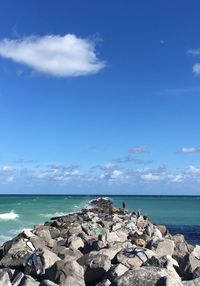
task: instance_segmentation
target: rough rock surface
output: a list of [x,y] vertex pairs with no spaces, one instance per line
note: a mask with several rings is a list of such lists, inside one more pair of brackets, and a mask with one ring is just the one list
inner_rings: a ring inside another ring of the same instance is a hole
[[130,212],[125,209],[115,208],[111,200],[101,198],[92,201],[90,207],[79,212],[53,218],[43,225],[35,225],[33,230],[26,230],[0,247],[0,286],[110,286],[123,286],[127,285],[142,286],[200,286],[200,246],[193,246],[187,243],[182,234],[171,235],[164,225],[155,225],[145,216],[138,212]]

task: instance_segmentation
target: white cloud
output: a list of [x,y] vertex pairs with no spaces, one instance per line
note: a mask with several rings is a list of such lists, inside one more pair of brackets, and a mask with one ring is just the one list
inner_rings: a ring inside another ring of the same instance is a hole
[[199,75],[200,73],[200,64],[198,63],[196,64],[194,64],[192,68],[193,72],[197,75]]
[[159,181],[163,179],[162,176],[153,174],[151,173],[146,173],[148,174],[141,175],[141,178],[146,181]]
[[129,153],[133,154],[148,153],[149,153],[148,147],[146,146],[136,146],[129,148]]
[[[187,52],[190,54],[194,57],[200,57],[200,49],[191,49]],[[195,63],[192,68],[194,74],[199,75],[200,73],[200,63]]]
[[196,153],[200,153],[200,147],[182,147],[178,152],[178,153],[189,154]]
[[64,36],[56,35],[49,35],[41,37],[31,36],[33,37],[27,37],[20,40],[16,40],[6,39],[0,40],[0,55],[5,58],[7,58],[19,63],[24,64],[30,67],[34,70],[49,75],[59,77],[67,77],[94,74],[98,72],[105,67],[105,62],[99,60],[96,55],[95,50],[95,43],[88,39],[79,38],[71,33]]
[[190,166],[189,166],[186,172],[192,174],[200,174],[200,167],[197,167],[192,165]]
[[200,56],[200,49],[191,49],[187,52],[193,56]]

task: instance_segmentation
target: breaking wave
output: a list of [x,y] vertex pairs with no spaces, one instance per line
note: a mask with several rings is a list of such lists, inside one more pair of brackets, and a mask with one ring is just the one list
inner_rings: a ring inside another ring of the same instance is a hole
[[8,213],[1,213],[0,216],[0,220],[14,220],[20,217],[18,216],[20,215],[16,214],[13,210]]

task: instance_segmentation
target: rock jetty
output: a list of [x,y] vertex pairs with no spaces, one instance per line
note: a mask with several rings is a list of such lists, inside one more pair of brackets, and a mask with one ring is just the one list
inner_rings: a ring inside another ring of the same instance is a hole
[[182,234],[171,235],[164,225],[156,225],[151,222],[148,217],[136,212],[130,212],[126,209],[116,208],[111,201],[100,198],[92,201],[90,208],[86,208],[79,212],[58,217],[54,217],[43,225],[35,225],[33,231],[24,231],[17,236],[0,247],[0,286],[54,286],[58,285],[65,286],[132,286],[200,286],[200,246],[193,246],[187,243]]

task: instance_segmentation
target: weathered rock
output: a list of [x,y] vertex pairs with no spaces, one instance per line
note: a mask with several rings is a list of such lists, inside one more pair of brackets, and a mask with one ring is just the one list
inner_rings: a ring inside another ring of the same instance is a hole
[[46,274],[49,280],[53,281],[59,285],[68,286],[85,286],[84,275],[84,270],[82,266],[78,263],[76,261],[72,261],[66,262],[61,260],[56,262]]
[[63,246],[57,246],[52,249],[52,250],[58,257],[64,261],[69,261],[76,260],[82,256],[82,253],[78,250],[67,248]]
[[[157,285],[158,286],[162,286],[167,285],[163,283],[167,280],[162,278],[167,277],[173,276],[171,274],[167,269],[155,267],[139,267],[128,271],[124,274],[115,280],[115,286],[125,286],[129,285],[140,286],[153,286]],[[177,286],[179,285],[178,283]]]
[[35,236],[30,237],[30,241],[33,245],[35,248],[35,249],[44,248],[46,246],[46,242],[40,237],[35,235]]
[[28,230],[24,230],[22,233],[24,237],[29,239],[31,237],[35,236],[32,231],[27,229]]
[[9,276],[7,272],[8,271],[0,270],[0,286],[12,286]]
[[109,257],[105,255],[100,254],[97,252],[92,252],[83,256],[79,259],[77,260],[80,265],[84,267],[85,273],[84,275],[86,284],[89,285],[94,285],[99,282],[100,282],[103,277],[108,270],[109,270],[111,266],[111,262]]
[[114,257],[115,257],[117,253],[126,248],[128,248],[132,246],[131,242],[128,241],[123,243],[121,242],[110,243],[108,248],[101,249],[99,252],[99,253],[107,256],[111,259],[110,260],[114,259]]
[[39,286],[40,283],[32,278],[31,276],[25,275],[20,282],[20,284],[18,285],[23,286]]
[[193,254],[187,253],[182,260],[180,264],[179,271],[180,275],[186,280],[194,278],[193,277],[193,273],[197,267],[200,267],[200,260],[193,256]]
[[84,243],[82,239],[80,237],[76,236],[71,236],[68,240],[68,247],[74,249],[78,250],[79,249],[84,247]]
[[120,264],[118,264],[114,266],[112,266],[107,274],[110,281],[112,282],[118,277],[122,275],[127,271],[130,269],[128,268],[122,264],[118,263]]
[[154,255],[154,253],[150,250],[133,246],[134,247],[124,249],[117,254],[117,261],[122,264],[128,268],[138,267],[147,262],[150,257]]
[[174,251],[174,241],[173,241],[169,239],[165,239],[161,240],[157,240],[153,241],[151,248],[152,250],[156,252],[157,256],[161,256],[168,255],[172,256]]
[[200,284],[200,278],[196,278],[196,279],[188,281],[182,281],[183,286],[199,286]]
[[54,253],[46,248],[41,249],[43,250],[43,254],[44,262],[45,271],[51,267],[55,262],[60,260],[60,258]]
[[51,236],[49,229],[45,228],[47,229],[39,229],[35,230],[35,234],[41,238],[42,240],[46,242],[46,243],[49,247],[53,247],[54,243],[54,241]]
[[161,232],[162,236],[165,236],[167,233],[167,229],[165,225],[157,225],[158,230]]
[[22,270],[24,267],[27,259],[30,255],[32,252],[29,247],[27,247],[26,241],[20,236],[15,239],[11,241],[10,241],[4,245],[4,255],[0,262],[0,267],[3,268],[3,267],[19,269]]
[[49,230],[50,234],[52,239],[58,238],[60,235],[60,230],[58,228],[54,227],[50,227]]
[[147,225],[148,224],[148,220],[147,219],[143,219],[145,218],[141,215],[137,218],[137,220],[136,224],[138,228],[140,228],[144,229]]
[[197,267],[193,272],[193,279],[198,278],[200,277],[200,267]]
[[107,279],[104,280],[95,285],[96,286],[107,286],[111,285],[111,282]]
[[114,208],[113,203],[111,200],[109,200],[100,198],[92,201],[91,200],[91,205],[93,205],[97,207],[102,209],[105,213],[112,213]]
[[200,245],[196,245],[194,249],[191,254],[196,258],[200,260]]

